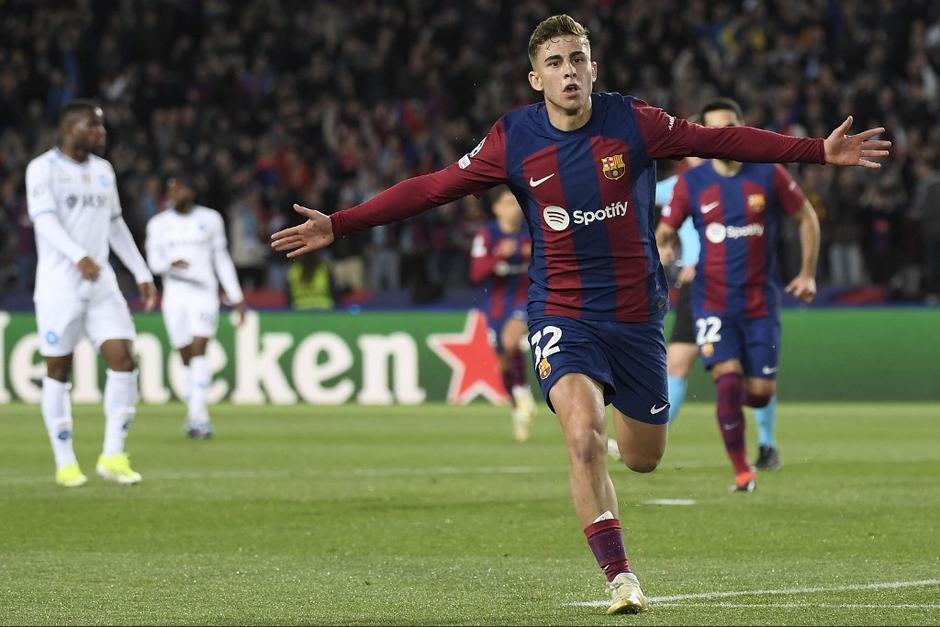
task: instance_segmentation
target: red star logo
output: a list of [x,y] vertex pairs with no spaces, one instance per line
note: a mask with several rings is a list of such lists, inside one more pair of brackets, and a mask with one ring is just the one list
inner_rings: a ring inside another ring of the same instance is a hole
[[484,315],[476,310],[472,310],[468,315],[463,333],[434,334],[428,335],[427,342],[429,347],[453,369],[447,396],[448,402],[455,404],[466,404],[481,394],[495,404],[502,404],[508,402],[508,397],[503,384],[497,356],[488,339],[488,331]]

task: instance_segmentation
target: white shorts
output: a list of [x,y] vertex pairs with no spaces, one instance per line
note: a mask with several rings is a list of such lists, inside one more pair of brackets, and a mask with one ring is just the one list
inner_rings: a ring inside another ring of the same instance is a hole
[[217,293],[194,289],[173,289],[165,293],[161,304],[165,325],[171,346],[176,350],[190,345],[195,337],[213,338],[217,333],[219,313],[219,299]]
[[58,357],[72,354],[79,341],[85,337],[91,341],[96,351],[100,350],[101,344],[108,340],[117,339],[136,340],[136,332],[126,300],[114,283],[102,281],[88,294],[88,298],[60,298],[50,297],[35,301],[35,305],[41,355],[45,357]]

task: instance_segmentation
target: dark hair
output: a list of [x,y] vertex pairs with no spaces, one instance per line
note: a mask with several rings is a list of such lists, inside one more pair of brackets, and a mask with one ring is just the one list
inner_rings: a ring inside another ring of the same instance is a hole
[[744,116],[741,107],[735,100],[728,98],[717,98],[706,103],[702,108],[700,112],[700,123],[704,124],[706,114],[713,111],[723,111],[725,110],[734,112],[741,123],[744,123]]
[[96,102],[86,99],[76,99],[67,103],[60,109],[59,118],[60,123],[73,114],[79,113],[93,112],[100,107]]
[[178,170],[166,177],[165,184],[166,182],[167,187],[172,180],[190,189],[194,196],[199,196],[202,190],[201,179],[198,175],[187,171]]

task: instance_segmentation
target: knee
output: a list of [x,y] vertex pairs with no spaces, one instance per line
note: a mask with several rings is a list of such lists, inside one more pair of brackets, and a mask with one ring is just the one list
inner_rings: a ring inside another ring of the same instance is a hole
[[136,362],[131,354],[125,354],[114,359],[109,365],[110,369],[117,372],[131,372],[136,369]]
[[580,465],[591,465],[599,459],[603,459],[606,454],[606,437],[596,429],[590,428],[585,428],[577,431],[573,433],[569,447],[570,455],[572,463]]
[[58,363],[60,364],[47,364],[47,376],[51,379],[65,383],[69,380],[71,367],[70,364]]
[[654,471],[658,466],[662,458],[663,451],[633,451],[622,454],[622,458],[625,465],[631,470],[638,473],[649,473]]
[[746,392],[745,399],[745,405],[746,405],[752,408],[761,408],[765,407],[769,404],[772,394],[761,394],[750,392]]

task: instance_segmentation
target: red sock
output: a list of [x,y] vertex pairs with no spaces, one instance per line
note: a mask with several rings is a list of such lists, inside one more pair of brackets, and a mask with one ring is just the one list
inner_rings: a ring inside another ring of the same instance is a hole
[[618,574],[632,572],[625,551],[621,526],[619,519],[608,519],[593,523],[584,529],[588,542],[597,561],[607,577],[608,581],[612,581]]
[[727,453],[732,463],[736,475],[750,471],[750,467],[746,459],[745,436],[745,421],[742,407],[743,395],[743,380],[742,375],[735,373],[726,373],[716,379],[717,403],[717,417]]
[[518,350],[508,356],[509,368],[513,386],[522,386],[527,384],[526,369],[526,365],[523,353]]
[[514,381],[513,379],[511,370],[507,369],[501,370],[502,379],[506,392],[513,407],[516,405],[515,400],[512,393],[512,389],[514,385]]

